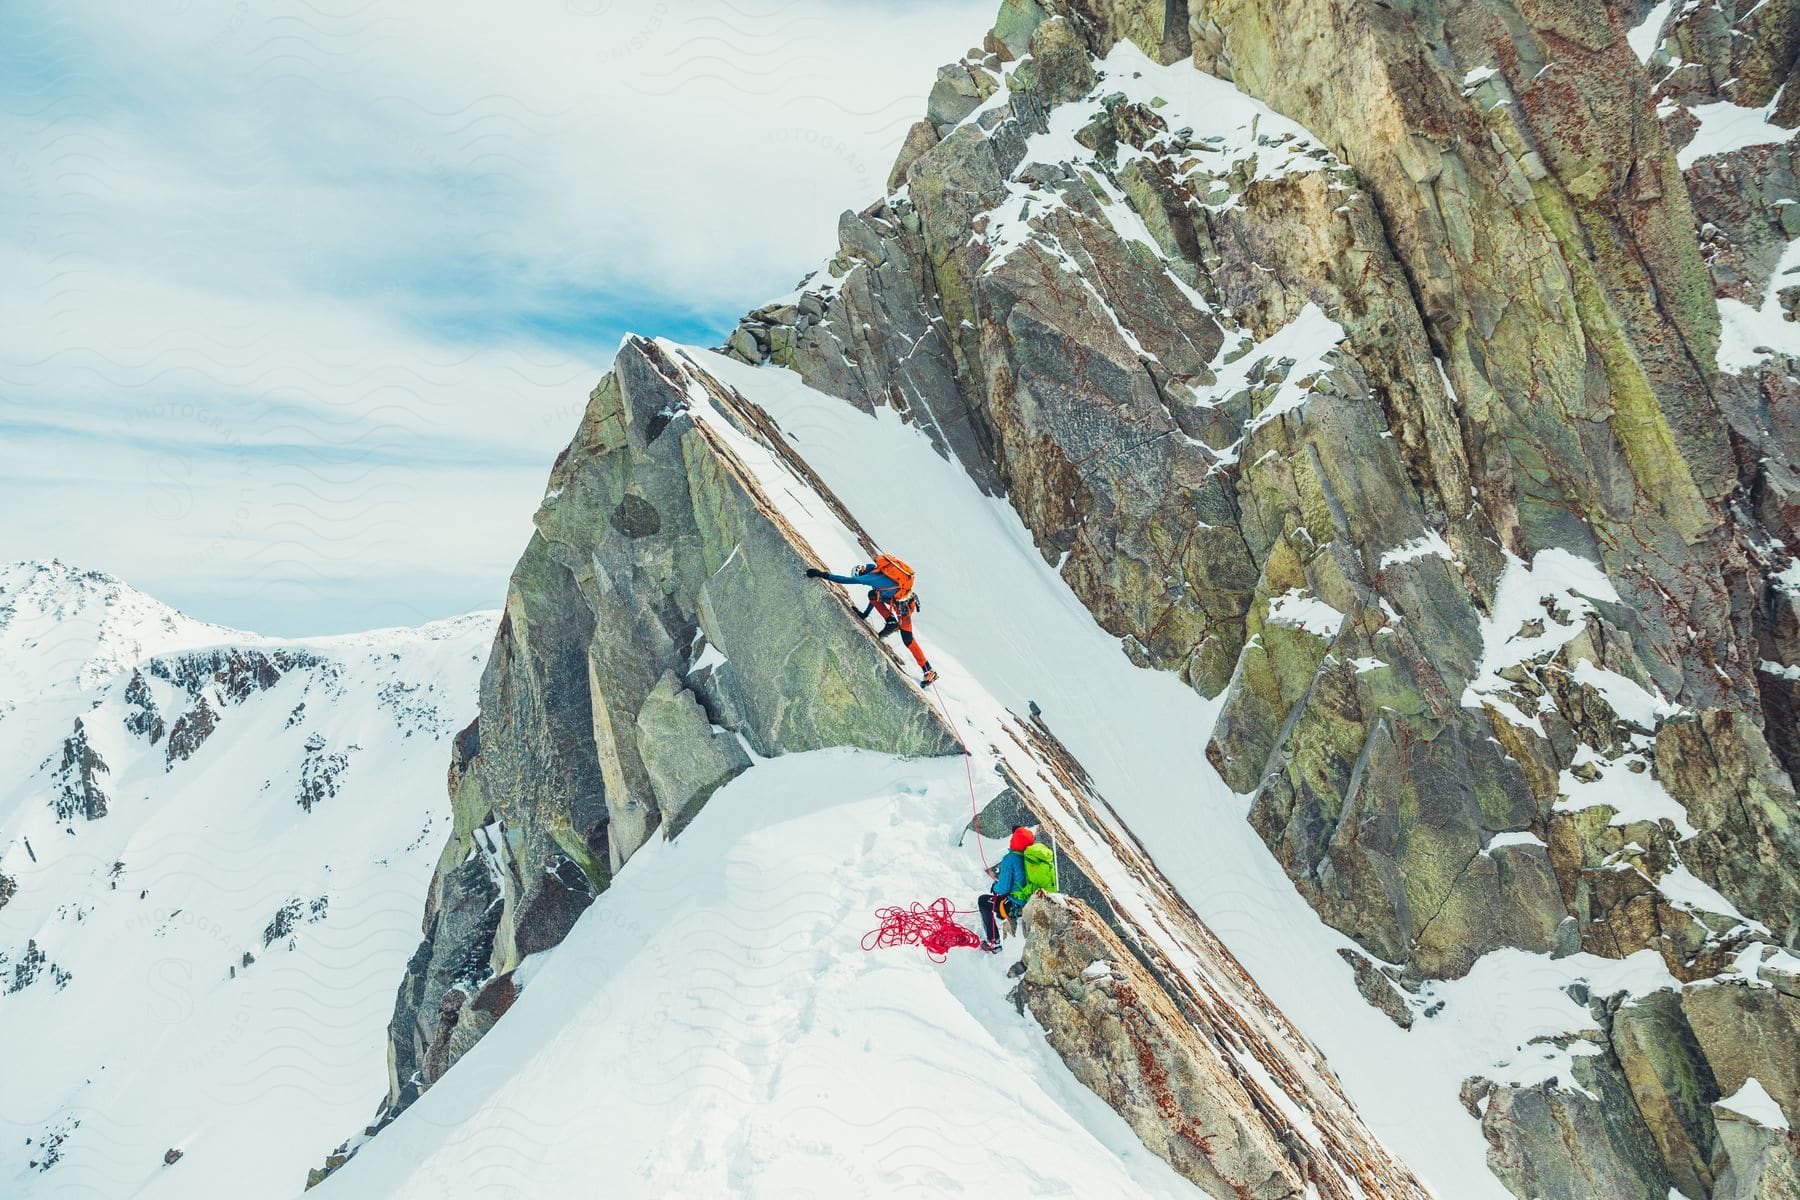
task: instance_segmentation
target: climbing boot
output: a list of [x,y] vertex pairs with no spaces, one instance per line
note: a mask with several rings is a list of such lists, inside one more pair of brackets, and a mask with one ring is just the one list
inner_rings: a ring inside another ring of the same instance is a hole
[[924,670],[922,676],[922,684],[928,686],[934,683],[939,677],[937,672],[928,666]]

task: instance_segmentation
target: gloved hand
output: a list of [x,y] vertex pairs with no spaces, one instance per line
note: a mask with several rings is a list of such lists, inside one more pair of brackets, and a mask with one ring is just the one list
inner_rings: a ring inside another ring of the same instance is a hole
[[817,568],[808,567],[805,571],[805,577],[814,579],[824,577],[827,573]]
[[873,610],[872,602],[857,613],[860,619],[866,620]]
[[884,638],[896,632],[900,627],[896,621],[888,620],[879,632],[878,637]]

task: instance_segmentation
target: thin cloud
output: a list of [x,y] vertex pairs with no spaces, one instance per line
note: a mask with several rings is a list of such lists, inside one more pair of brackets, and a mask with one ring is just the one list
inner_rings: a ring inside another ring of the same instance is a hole
[[341,7],[192,1],[169,8],[48,3],[13,10],[0,60],[0,145],[13,147],[0,198],[0,505],[31,520],[7,522],[0,557],[61,556],[112,571],[222,622],[283,633],[336,631],[497,603],[549,467],[622,333],[630,328],[704,341],[724,335],[736,313],[786,289],[833,249],[836,213],[872,200],[939,64],[974,42],[992,17],[992,0],[880,4],[819,0],[583,0],[527,6],[450,6],[395,0]]

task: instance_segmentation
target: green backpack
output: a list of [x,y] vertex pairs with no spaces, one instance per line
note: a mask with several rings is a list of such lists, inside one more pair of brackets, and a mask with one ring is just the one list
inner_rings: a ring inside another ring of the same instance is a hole
[[1021,851],[1026,879],[1025,884],[1013,893],[1013,897],[1019,904],[1023,904],[1039,891],[1057,892],[1057,874],[1054,853],[1050,847],[1041,843],[1035,843]]

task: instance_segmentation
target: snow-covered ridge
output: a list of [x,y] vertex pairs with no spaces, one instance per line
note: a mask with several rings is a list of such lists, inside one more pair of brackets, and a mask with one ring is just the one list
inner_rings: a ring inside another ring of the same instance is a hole
[[196,621],[110,576],[55,563],[0,566],[0,651],[6,662],[0,728],[0,1058],[25,1086],[0,1089],[0,1193],[10,1196],[292,1194],[347,1129],[368,1118],[369,1098],[382,1088],[383,1035],[394,985],[417,941],[418,907],[449,817],[442,775],[448,740],[467,722],[498,614],[473,614],[419,627],[313,639],[277,640]]
[[0,564],[0,699],[19,699],[47,688],[58,691],[99,689],[136,663],[153,655],[220,643],[249,644],[264,641],[260,636],[193,619],[104,572],[85,570],[54,559],[48,562],[16,562]]

